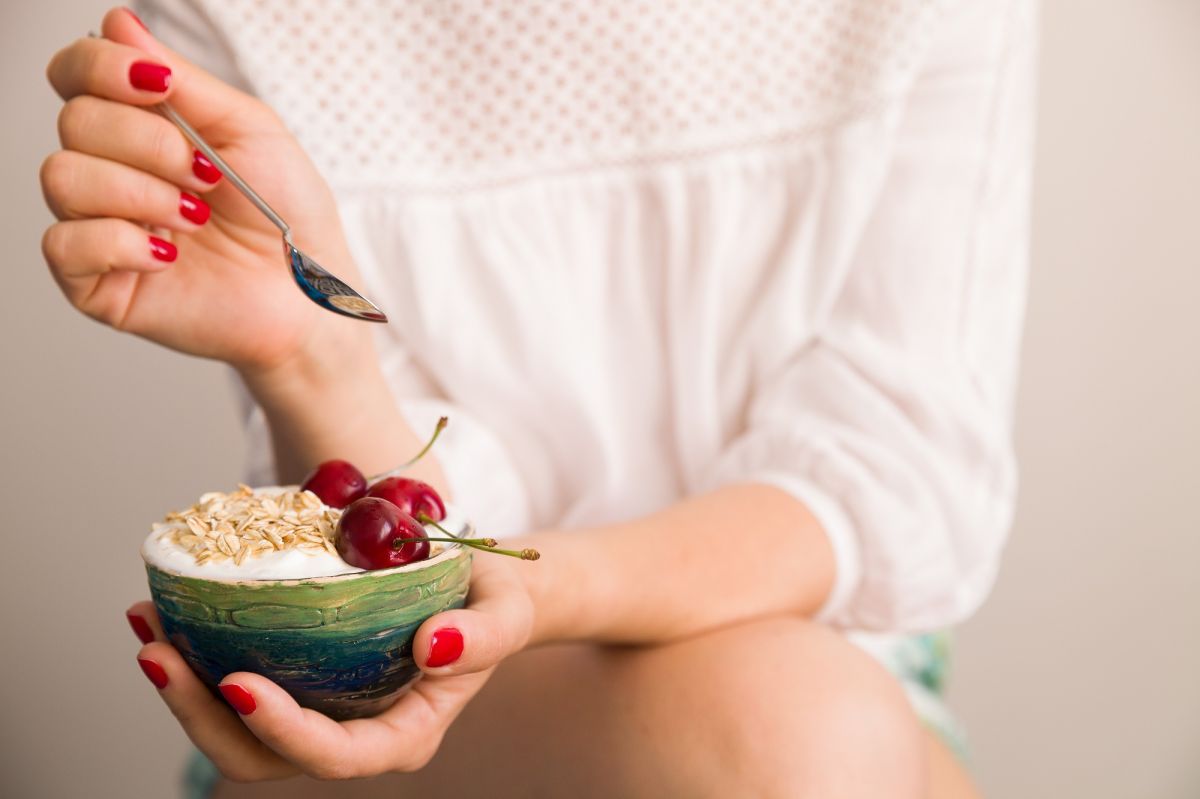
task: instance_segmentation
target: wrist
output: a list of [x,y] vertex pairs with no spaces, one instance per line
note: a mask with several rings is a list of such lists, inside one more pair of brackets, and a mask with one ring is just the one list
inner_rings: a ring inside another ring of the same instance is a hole
[[538,561],[513,564],[534,609],[529,646],[559,642],[599,639],[597,634],[602,625],[598,617],[604,610],[603,602],[594,601],[605,593],[599,584],[605,576],[597,572],[595,560],[588,561],[589,549],[596,550],[586,542],[589,532],[575,531],[570,533],[550,532],[534,534],[503,543],[514,548],[534,547],[542,555]]
[[378,372],[378,366],[372,351],[367,358],[354,357],[337,360],[298,354],[284,362],[267,367],[235,368],[252,397],[269,415],[274,412],[294,413],[307,406],[318,402],[331,400],[340,405],[339,398],[376,382],[373,372]]
[[[233,365],[258,403],[264,407],[294,405],[313,392],[327,394],[342,386],[351,386],[379,371],[371,324],[348,318],[317,307],[308,300],[293,295],[292,300],[303,305],[304,312],[292,320],[296,329],[294,337],[287,337],[288,344],[261,360]],[[346,247],[332,246],[328,252],[313,251],[325,262],[337,264],[339,273],[358,278],[357,271]]]
[[[316,463],[333,458],[348,459],[368,475],[389,470],[412,455],[421,445],[403,417],[380,368],[368,335],[366,340],[347,345],[330,342],[329,352],[337,354],[337,358],[300,356],[267,370],[238,370],[249,391],[264,412],[271,436],[280,482],[298,482]],[[434,458],[426,458],[413,469],[414,475],[440,487],[443,479]]]

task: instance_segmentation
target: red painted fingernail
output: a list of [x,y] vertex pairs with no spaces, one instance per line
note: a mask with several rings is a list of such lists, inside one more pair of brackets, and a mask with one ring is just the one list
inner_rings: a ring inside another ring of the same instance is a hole
[[197,197],[185,192],[180,195],[179,207],[181,215],[190,221],[198,225],[204,224],[209,218],[211,210],[207,203]]
[[464,644],[462,633],[457,628],[442,628],[435,631],[431,637],[430,650],[426,665],[430,667],[439,667],[448,665],[457,661],[463,652]]
[[145,658],[138,658],[137,661],[142,670],[149,680],[160,690],[164,689],[168,683],[168,677],[165,671],[161,665],[153,660]]
[[165,92],[169,87],[171,75],[171,69],[163,65],[139,60],[131,65],[129,71],[129,80],[134,87],[141,90],[153,92]]
[[144,645],[154,640],[154,633],[146,621],[142,616],[127,611],[127,620],[135,634]]
[[218,168],[206,157],[198,151],[194,151],[194,155],[192,169],[194,174],[202,180],[208,183],[215,183],[220,180],[222,174]]
[[223,684],[218,687],[226,700],[240,715],[248,715],[254,712],[256,708],[256,703],[252,695],[244,687],[235,684]]
[[[177,247],[173,244],[158,237],[150,236],[149,239],[151,252],[154,258],[161,261],[170,262],[176,261],[177,253]],[[140,617],[131,616],[131,625],[133,617],[141,620]],[[141,624],[146,624],[143,620]]]
[[124,8],[124,10],[141,28],[147,32],[149,32],[149,30],[142,20],[138,16],[133,10],[128,8]]

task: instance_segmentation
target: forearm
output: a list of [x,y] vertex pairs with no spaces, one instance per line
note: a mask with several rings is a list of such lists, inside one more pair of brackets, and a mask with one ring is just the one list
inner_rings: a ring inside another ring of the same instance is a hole
[[[368,476],[394,468],[407,460],[421,448],[429,431],[413,431],[403,417],[375,359],[373,349],[366,345],[356,357],[325,365],[315,361],[289,365],[267,374],[242,375],[251,393],[265,412],[280,482],[296,483],[318,462],[339,457],[358,466]],[[446,483],[433,451],[408,470],[408,474],[432,484],[445,496]]]
[[542,553],[542,560],[521,570],[534,600],[536,620],[532,641],[591,640],[615,643],[643,643],[675,639],[744,620],[779,614],[810,615],[820,608],[832,587],[835,567],[833,552],[818,522],[803,504],[781,490],[762,484],[732,485],[631,522],[589,530],[538,534],[529,538]]

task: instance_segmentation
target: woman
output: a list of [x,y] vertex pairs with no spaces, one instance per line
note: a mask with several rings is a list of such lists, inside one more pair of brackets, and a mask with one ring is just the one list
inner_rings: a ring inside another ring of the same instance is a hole
[[[434,796],[970,796],[973,790],[946,746],[952,732],[935,693],[940,637],[918,636],[966,618],[987,595],[1012,511],[1014,480],[1008,428],[1022,300],[1028,179],[1030,9],[1018,0],[940,8],[914,2],[789,4],[357,4],[335,14],[313,4],[162,0],[143,9],[149,30],[127,9],[109,11],[100,38],[75,41],[52,58],[48,78],[66,102],[59,120],[62,146],[41,169],[46,199],[60,221],[45,232],[44,254],[69,302],[96,320],[178,350],[230,363],[246,387],[255,479],[295,481],[321,459],[345,458],[374,473],[404,460],[439,414],[453,421],[436,454],[413,470],[461,506],[483,531],[541,549],[537,565],[479,557],[468,607],[431,618],[418,632],[413,651],[427,678],[383,716],[341,724],[300,708],[278,687],[253,673],[227,676],[224,705],[205,690],[163,638],[149,602],[129,610],[145,644],[138,657],[185,731],[224,776],[218,796],[380,796],[406,789]],[[275,229],[151,107],[167,98],[292,225],[301,248],[383,307],[392,323],[375,328],[319,310],[290,285]],[[279,779],[303,773],[319,780],[373,777],[350,785]]]

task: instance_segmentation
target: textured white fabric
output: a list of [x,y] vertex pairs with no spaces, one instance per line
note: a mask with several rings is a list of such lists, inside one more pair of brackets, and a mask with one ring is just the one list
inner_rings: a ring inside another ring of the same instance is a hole
[[[1026,268],[1033,22],[1028,0],[943,4],[913,0],[701,2],[507,2],[479,0],[323,3],[301,0],[156,0],[141,6],[151,30],[195,60],[265,99],[280,112],[332,184],[369,293],[395,321],[378,332],[386,373],[413,423],[447,412],[454,432],[439,450],[458,499],[488,533],[619,521],[729,482],[761,481],[790,492],[813,509],[836,548],[839,579],[822,616],[842,627],[895,631],[937,628],[971,613],[989,590],[1015,502],[1010,420]],[[253,451],[269,454],[262,417],[252,413]],[[754,524],[751,508],[730,527]]]

